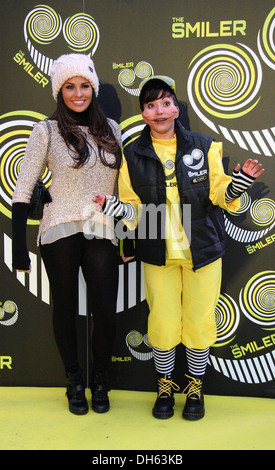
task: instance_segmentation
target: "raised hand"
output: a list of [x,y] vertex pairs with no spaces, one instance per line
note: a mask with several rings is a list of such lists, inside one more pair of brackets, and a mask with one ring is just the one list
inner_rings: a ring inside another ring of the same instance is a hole
[[[258,177],[265,171],[261,163],[258,163],[258,160],[248,159],[244,164],[242,168],[242,171],[246,174],[253,177],[253,178],[257,178]],[[237,172],[241,169],[241,165],[239,163],[235,168],[235,172]]]
[[262,164],[258,163],[258,160],[248,159],[244,164],[242,168],[239,163],[235,168],[232,175],[232,182],[228,186],[225,193],[225,200],[227,203],[239,197],[253,184],[254,180],[260,176],[264,171]]

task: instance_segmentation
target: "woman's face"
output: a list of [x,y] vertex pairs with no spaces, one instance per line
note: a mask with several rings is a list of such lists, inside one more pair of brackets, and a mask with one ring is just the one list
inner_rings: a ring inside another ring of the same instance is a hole
[[159,139],[172,139],[174,134],[174,130],[175,120],[178,116],[179,112],[179,108],[175,105],[174,100],[172,96],[165,96],[161,98],[162,93],[160,93],[158,98],[154,101],[144,104],[144,108],[142,112],[142,116],[144,120],[150,127],[152,136]]
[[90,83],[86,78],[77,76],[69,79],[63,85],[61,89],[63,100],[66,106],[73,111],[78,112],[82,112],[86,110],[90,104],[92,99],[93,89]]

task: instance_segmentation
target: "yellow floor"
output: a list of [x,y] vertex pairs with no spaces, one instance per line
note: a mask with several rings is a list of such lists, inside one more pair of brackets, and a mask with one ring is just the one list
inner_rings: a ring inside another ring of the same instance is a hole
[[[275,400],[271,399],[236,397],[206,396],[206,415],[201,421],[193,422],[183,420],[181,414],[185,399],[184,395],[176,394],[175,415],[169,420],[158,420],[153,417],[151,411],[155,398],[155,393],[112,390],[110,393],[111,409],[108,413],[100,415],[90,410],[88,414],[83,416],[76,416],[67,411],[67,402],[64,388],[0,387],[0,417],[1,427],[0,450],[152,450],[275,450]],[[90,402],[89,390],[86,395]]]

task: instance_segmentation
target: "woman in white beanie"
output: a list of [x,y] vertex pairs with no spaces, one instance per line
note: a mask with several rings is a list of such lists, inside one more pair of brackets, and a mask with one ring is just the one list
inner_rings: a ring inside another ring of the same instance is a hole
[[[93,332],[92,345],[93,367],[91,388],[92,392],[92,408],[99,413],[109,411],[108,384],[108,371],[115,331],[115,320],[118,280],[118,253],[112,218],[95,214],[93,196],[98,193],[109,194],[117,194],[117,177],[121,162],[121,137],[119,124],[105,117],[97,102],[99,82],[91,57],[81,54],[67,54],[60,57],[54,62],[51,71],[53,97],[57,102],[57,108],[50,120],[36,123],[29,138],[13,198],[13,268],[30,273],[31,267],[26,241],[26,224],[28,216],[30,199],[35,185],[43,172],[43,168],[47,165],[52,175],[50,190],[52,201],[44,206],[43,216],[40,222],[38,237],[38,242],[50,283],[53,302],[53,324],[56,341],[65,369],[67,380],[67,394],[70,412],[77,414],[85,414],[88,410],[84,382],[78,361],[77,335],[75,322],[78,302],[78,274],[81,266],[89,296],[89,307],[93,317]],[[123,216],[127,217],[127,205],[123,205],[125,209]]]

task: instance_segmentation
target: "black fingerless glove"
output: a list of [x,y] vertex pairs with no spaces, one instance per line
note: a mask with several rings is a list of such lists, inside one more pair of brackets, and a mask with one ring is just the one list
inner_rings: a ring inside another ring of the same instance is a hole
[[127,203],[123,203],[118,199],[114,196],[113,195],[111,199],[106,199],[105,197],[105,201],[102,208],[103,213],[107,215],[112,216],[118,219],[133,220],[135,217],[135,211],[131,204]]
[[237,172],[233,171],[232,176],[232,181],[228,186],[225,193],[225,201],[227,202],[231,202],[232,200],[237,198],[241,196],[252,184],[256,178],[251,176],[247,174],[241,169]]

